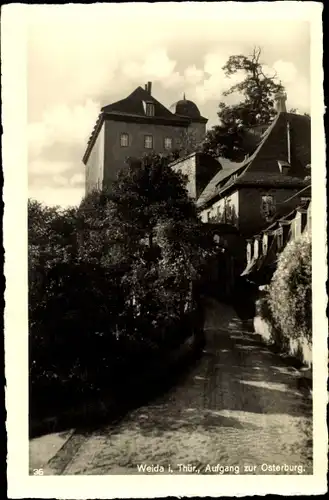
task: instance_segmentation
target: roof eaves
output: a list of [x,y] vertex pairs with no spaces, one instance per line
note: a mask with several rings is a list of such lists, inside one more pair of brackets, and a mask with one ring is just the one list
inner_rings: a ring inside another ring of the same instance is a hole
[[190,124],[190,119],[186,118],[184,119],[180,117],[176,117],[175,115],[171,116],[146,116],[148,115],[130,113],[119,111],[107,111],[103,113],[107,118],[119,121],[120,120],[126,119],[130,121],[142,122],[147,123],[162,123],[182,126],[186,126]]
[[214,191],[206,198],[202,199],[202,192],[196,203],[199,208],[205,208],[209,203],[210,202],[227,191],[238,185],[238,179],[235,179],[235,180],[225,185],[222,189]]
[[98,117],[96,121],[95,125],[88,140],[86,149],[82,159],[83,163],[86,164],[93,146],[96,140],[103,123],[104,119],[104,114],[105,113],[101,112]]
[[[220,190],[217,189],[219,184],[238,172],[239,170],[244,168],[249,161],[244,161],[240,163],[234,163],[227,160],[227,163],[225,163],[225,167],[224,169],[219,156],[214,159],[219,163],[222,168],[215,175],[207,185],[201,194],[198,200],[201,204],[203,199],[208,201],[212,198],[217,195]],[[229,163],[235,167],[229,169],[228,167]],[[225,187],[229,185],[226,183]]]
[[251,166],[253,162],[257,157],[259,153],[268,139],[275,127],[278,122],[281,115],[281,113],[278,113],[272,122],[262,136],[262,139],[260,143],[254,152],[248,159],[248,166],[246,170],[246,173],[248,170]]
[[195,152],[190,153],[171,162],[169,164],[170,167],[173,167],[186,160],[194,156],[198,155],[198,152],[193,151]]

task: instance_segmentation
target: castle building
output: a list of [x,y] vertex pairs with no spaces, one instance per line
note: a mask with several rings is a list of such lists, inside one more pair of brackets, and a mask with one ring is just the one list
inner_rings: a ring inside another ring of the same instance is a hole
[[310,183],[311,147],[311,121],[309,116],[286,112],[286,95],[282,93],[276,96],[276,105],[277,115],[267,129],[258,131],[258,141],[252,153],[240,162],[233,162],[225,158],[212,158],[205,154],[195,153],[172,163],[172,168],[185,174],[188,178],[187,188],[199,208],[201,219],[207,223],[232,223],[246,239],[251,237],[266,228],[278,215],[283,216],[282,210],[289,214],[299,203],[299,198],[295,195]]
[[[309,195],[311,167],[311,121],[309,116],[286,112],[286,94],[280,92],[275,98],[276,115],[271,124],[247,131],[248,154],[241,162],[234,162],[222,157],[215,157],[196,151],[179,158],[170,164],[173,170],[182,172],[187,177],[187,190],[197,206],[206,230],[211,232],[219,241],[223,251],[213,265],[210,271],[215,287],[225,282],[227,286],[224,292],[226,296],[233,292],[236,277],[245,276],[256,270],[259,276],[259,262],[267,278],[272,273],[275,262],[271,241],[275,241],[281,250],[287,238],[288,227],[297,233],[304,230],[306,213],[304,209],[306,191]],[[187,135],[196,144],[201,143],[205,136],[207,119],[203,117],[195,104],[184,97],[168,109],[152,96],[152,85],[149,81],[144,88],[138,86],[128,97],[102,108],[88,143],[83,159],[86,169],[86,194],[110,184],[129,158],[141,158],[144,154],[157,153],[171,154],[182,149],[182,142]],[[309,206],[307,220],[310,228],[311,215]]]
[[200,111],[194,103],[184,98],[173,104],[169,110],[152,96],[152,83],[148,82],[143,89],[140,85],[129,95],[125,98],[102,108],[87,145],[83,160],[86,167],[86,195],[94,189],[99,189],[107,185],[117,177],[117,173],[123,166],[128,158],[139,158],[148,153],[171,153],[179,148],[186,134],[191,135],[197,144],[205,137],[207,119],[201,116]]

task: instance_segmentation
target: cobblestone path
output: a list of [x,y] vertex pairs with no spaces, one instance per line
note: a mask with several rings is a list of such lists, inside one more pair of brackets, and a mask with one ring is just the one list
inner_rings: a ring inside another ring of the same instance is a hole
[[[229,307],[211,303],[207,311],[206,328],[207,343],[203,357],[176,386],[153,402],[132,412],[117,425],[107,426],[85,434],[74,433],[70,439],[49,463],[48,474],[139,474],[138,466],[159,466],[159,471],[168,474],[168,464],[175,473],[187,473],[183,466],[194,465],[196,473],[206,473],[301,474],[312,474],[312,401],[298,391],[295,371],[284,365],[281,359],[261,344],[252,333],[243,330],[242,324]],[[280,470],[272,470],[273,465],[279,466]]]

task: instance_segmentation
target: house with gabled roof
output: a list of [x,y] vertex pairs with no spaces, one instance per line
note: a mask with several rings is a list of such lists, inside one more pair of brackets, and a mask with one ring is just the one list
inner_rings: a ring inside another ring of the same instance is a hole
[[[277,94],[276,101],[277,115],[269,126],[260,136],[258,143],[253,152],[240,162],[233,162],[224,158],[216,158],[217,168],[215,163],[197,153],[192,166],[191,158],[184,158],[177,161],[172,165],[175,170],[179,170],[187,175],[190,194],[194,197],[203,221],[216,223],[221,222],[234,224],[243,236],[247,238],[257,233],[269,225],[282,206],[288,212],[294,209],[298,201],[294,196],[309,183],[311,158],[311,144],[310,117],[287,112],[285,103],[286,99],[286,94]],[[211,164],[209,169],[205,168],[206,161]]]
[[195,103],[184,98],[174,104],[168,109],[152,95],[152,83],[148,82],[143,89],[140,85],[128,96],[114,103],[107,105],[102,108],[90,137],[83,157],[83,161],[86,167],[86,194],[96,188],[101,188],[115,179],[119,170],[123,167],[128,158],[139,158],[146,154],[154,153],[161,154],[170,154],[178,148],[185,133],[191,133],[195,139],[196,143],[201,142],[205,136],[207,119],[202,116]]
[[247,240],[246,251],[246,266],[241,275],[260,285],[269,284],[277,265],[277,259],[288,243],[298,238],[306,231],[311,234],[312,228],[312,223],[311,184],[300,191],[293,197],[296,202],[296,206],[292,211],[288,212],[281,208],[280,213],[277,214],[271,224],[260,232]]

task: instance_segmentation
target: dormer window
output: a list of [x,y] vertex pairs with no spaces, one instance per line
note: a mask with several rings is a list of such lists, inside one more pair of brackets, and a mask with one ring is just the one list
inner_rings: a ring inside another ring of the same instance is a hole
[[312,225],[312,210],[311,203],[310,203],[307,210],[307,228],[310,232],[311,231]]
[[254,259],[258,259],[259,257],[259,240],[256,238],[254,242]]
[[299,211],[297,211],[296,214],[293,226],[294,226],[294,234],[293,232],[294,238],[295,238],[299,237],[302,232],[302,213]]
[[145,112],[146,116],[154,116],[155,114],[155,108],[154,103],[150,103],[146,102]]
[[261,199],[261,213],[264,218],[268,221],[272,219],[275,214],[276,210],[275,198],[271,195],[263,195]]
[[248,240],[246,253],[247,255],[247,263],[248,265],[251,261],[252,257],[252,241],[250,240]]
[[283,247],[283,231],[282,227],[278,229],[276,234],[277,238],[277,246],[278,250],[281,250]]
[[264,256],[267,254],[268,250],[268,235],[266,234],[264,234],[262,244],[262,252]]
[[295,219],[291,221],[290,229],[291,237],[293,240],[297,238],[299,234],[299,221],[297,217]]

